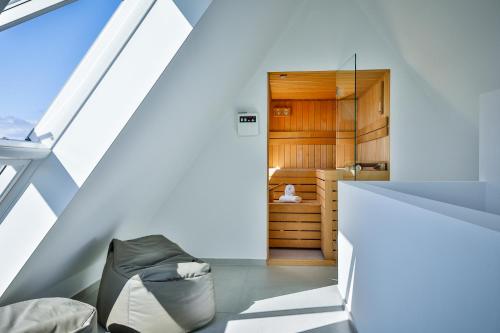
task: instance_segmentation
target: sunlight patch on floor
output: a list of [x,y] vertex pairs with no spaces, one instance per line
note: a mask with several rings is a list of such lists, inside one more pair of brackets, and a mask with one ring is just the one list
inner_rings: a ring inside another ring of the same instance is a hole
[[325,287],[319,288],[304,291],[255,301],[249,308],[242,312],[242,314],[277,311],[300,309],[305,309],[325,307],[340,306],[342,305],[336,286],[329,286]]
[[267,333],[265,332],[273,333],[277,332],[284,333],[301,332],[349,320],[347,312],[342,311],[331,311],[327,312],[314,313],[269,317],[232,320],[227,323],[225,333],[251,333],[258,332]]

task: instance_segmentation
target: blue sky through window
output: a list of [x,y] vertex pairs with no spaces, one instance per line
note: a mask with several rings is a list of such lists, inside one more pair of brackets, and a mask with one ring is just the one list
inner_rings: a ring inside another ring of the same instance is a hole
[[92,44],[121,1],[117,0],[79,0],[58,9],[0,32],[0,138],[24,140],[31,130],[41,118]]

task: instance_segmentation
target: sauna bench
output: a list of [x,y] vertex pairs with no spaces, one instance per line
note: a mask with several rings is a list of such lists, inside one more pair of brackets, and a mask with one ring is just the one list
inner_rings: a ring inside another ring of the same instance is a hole
[[[353,176],[342,170],[304,169],[272,169],[269,174],[269,222],[268,226],[269,242],[269,248],[298,248],[321,249],[324,259],[336,261],[337,217],[337,196],[336,192],[338,179],[349,179]],[[296,194],[304,199],[299,203],[281,203],[278,199],[282,195],[287,184],[295,185]]]
[[[304,248],[321,249],[325,259],[336,262],[337,254],[337,180],[353,180],[352,174],[343,170],[327,169],[269,169],[269,196],[268,207],[269,215],[268,224],[269,248]],[[299,203],[280,203],[278,199],[282,195],[287,184],[295,185],[296,194],[304,199]],[[383,180],[388,178],[388,171],[363,171],[356,177],[366,180]]]

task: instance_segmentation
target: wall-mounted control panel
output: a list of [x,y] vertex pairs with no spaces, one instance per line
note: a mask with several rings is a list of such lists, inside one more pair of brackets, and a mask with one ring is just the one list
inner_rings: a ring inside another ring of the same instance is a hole
[[255,136],[259,134],[258,115],[257,113],[237,113],[237,126],[238,136]]

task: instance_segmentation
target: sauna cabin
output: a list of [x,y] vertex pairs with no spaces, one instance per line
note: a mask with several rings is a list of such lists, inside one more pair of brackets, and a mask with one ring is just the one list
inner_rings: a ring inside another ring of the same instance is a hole
[[[268,194],[268,239],[270,264],[305,264],[332,265],[337,263],[337,180],[388,180],[390,169],[389,142],[390,108],[389,104],[390,70],[346,71],[268,73],[269,102],[268,109]],[[301,203],[283,203],[279,201],[287,184],[294,184],[296,195],[302,198]]]

